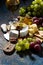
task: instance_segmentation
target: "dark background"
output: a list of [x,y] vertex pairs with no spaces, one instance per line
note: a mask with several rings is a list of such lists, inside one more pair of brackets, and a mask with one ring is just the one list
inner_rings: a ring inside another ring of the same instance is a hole
[[[10,22],[8,21],[10,16],[11,16],[11,12],[9,11],[8,10],[5,4],[5,1],[7,0],[0,0],[0,24]],[[20,3],[19,7],[24,6],[29,6],[27,5],[31,4],[32,0],[24,0],[26,3],[23,2],[23,0],[20,0],[21,4]],[[19,15],[19,11],[18,13],[19,8],[18,8],[14,15],[15,17]]]

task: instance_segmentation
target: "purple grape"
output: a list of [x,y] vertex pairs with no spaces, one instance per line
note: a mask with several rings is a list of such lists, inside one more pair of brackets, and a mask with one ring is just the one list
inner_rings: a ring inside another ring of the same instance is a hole
[[43,18],[41,16],[39,19],[40,24],[42,24],[43,20]]
[[32,42],[30,44],[30,48],[33,49],[35,44],[36,43]]
[[42,42],[41,41],[37,39],[35,43],[36,44],[42,45],[41,44]]
[[42,26],[43,28],[43,24],[42,22]]
[[43,18],[41,17],[38,19],[41,21],[43,21]]
[[34,20],[33,24],[34,23],[38,25],[39,24],[39,20]]
[[41,50],[41,46],[38,44],[37,43],[34,47],[34,50],[40,52]]
[[34,20],[32,21],[37,20],[39,19],[36,17],[31,18]]

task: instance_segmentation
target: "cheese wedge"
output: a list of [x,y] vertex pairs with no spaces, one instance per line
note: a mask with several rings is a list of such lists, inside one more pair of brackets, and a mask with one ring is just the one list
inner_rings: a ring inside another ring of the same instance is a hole
[[2,24],[1,27],[1,29],[4,31],[2,32],[7,32],[7,25],[6,24]]
[[15,38],[18,38],[19,32],[16,30],[11,30],[11,31],[6,33],[5,35],[4,33],[4,38],[9,41],[10,37],[10,33],[11,33],[15,34],[13,35],[17,37]]
[[11,30],[10,33],[15,34],[13,35],[17,37],[15,38],[18,38],[19,32],[20,31],[15,30]]
[[20,32],[20,37],[23,37],[27,35],[28,33],[28,26],[24,27]]
[[5,35],[4,33],[4,38],[9,41],[9,37],[10,33],[8,31]]

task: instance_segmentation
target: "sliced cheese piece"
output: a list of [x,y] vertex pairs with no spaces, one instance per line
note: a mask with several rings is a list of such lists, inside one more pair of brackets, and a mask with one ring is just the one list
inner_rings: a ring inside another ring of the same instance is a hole
[[14,23],[10,21],[9,24],[11,26],[11,30],[13,29],[17,29],[16,28],[13,24]]
[[7,29],[8,31],[12,28],[11,27],[10,25],[7,25]]
[[2,32],[7,32],[7,25],[6,24],[2,24],[1,27],[1,29],[4,31]]
[[15,35],[17,39],[19,34],[19,31],[16,30],[12,30],[9,32],[14,34],[14,37]]
[[28,26],[24,27],[20,32],[20,37],[23,37],[27,35],[28,33]]
[[13,25],[11,25],[11,30],[13,30],[17,28]]
[[16,30],[11,30],[11,31],[6,33],[5,35],[4,33],[4,38],[9,41],[10,37],[10,33],[11,33],[15,34],[13,35],[17,37],[15,38],[18,38],[19,32]]
[[8,31],[5,35],[4,33],[4,38],[9,41],[9,37],[10,33]]

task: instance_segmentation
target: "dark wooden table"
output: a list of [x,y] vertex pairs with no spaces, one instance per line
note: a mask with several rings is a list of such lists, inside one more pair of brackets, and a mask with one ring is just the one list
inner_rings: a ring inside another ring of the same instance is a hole
[[[23,54],[17,54],[15,51],[12,55],[8,55],[4,54],[3,50],[0,50],[0,65],[43,65],[43,53],[42,55],[40,54],[36,54],[32,53],[32,56],[30,53],[28,54],[23,53]],[[3,23],[7,23],[8,25],[9,19],[9,18],[11,14],[6,8],[5,4],[2,4],[0,8],[0,25]],[[3,34],[0,29],[0,45],[2,45],[3,48],[6,43],[7,45],[7,41],[4,39]],[[22,6],[26,6],[31,3],[32,0],[30,0],[24,4],[23,1],[21,2],[20,7]],[[18,14],[18,10],[17,10],[14,15],[16,17],[17,17],[19,13]],[[21,57],[20,55],[21,55],[23,56]],[[2,47],[0,47],[0,48],[1,48]]]

